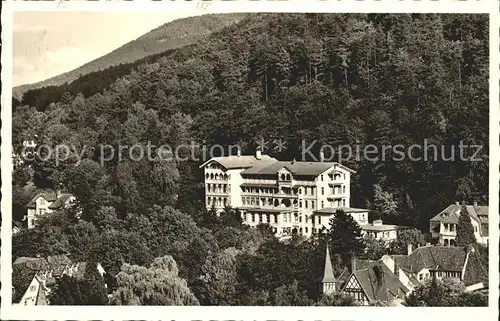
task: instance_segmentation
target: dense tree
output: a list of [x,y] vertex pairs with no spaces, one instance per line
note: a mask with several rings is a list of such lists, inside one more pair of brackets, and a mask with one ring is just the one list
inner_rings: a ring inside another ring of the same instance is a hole
[[455,241],[457,246],[466,246],[477,243],[476,238],[474,234],[474,229],[469,215],[465,205],[463,205],[461,209],[458,221],[456,232],[456,237]]
[[413,248],[421,245],[425,245],[426,243],[425,237],[420,230],[412,228],[414,229],[407,229],[399,231],[396,240],[392,241],[389,245],[389,252],[392,254],[402,255],[407,254],[409,244],[412,244]]
[[365,249],[365,244],[361,232],[361,228],[351,215],[348,214],[341,210],[337,210],[333,217],[330,220],[330,230],[328,231],[330,239],[330,248],[332,252],[340,256],[345,262],[349,257],[351,255],[362,255]]
[[57,280],[49,296],[49,301],[51,305],[106,305],[108,301],[107,294],[103,277],[98,273],[96,262],[86,262],[85,270],[82,276],[81,273],[75,276],[69,276],[65,275],[60,279]]
[[199,305],[198,301],[187,285],[186,281],[179,277],[177,265],[174,259],[170,256],[155,258],[149,268],[135,265],[123,264],[121,271],[116,277],[117,281],[117,289],[112,295],[110,303],[114,305]]
[[388,253],[389,249],[388,250],[388,245],[385,241],[380,239],[376,239],[372,237],[369,237],[365,238],[365,244],[366,246],[365,251],[365,255],[366,259],[371,260],[379,260],[383,255]]
[[201,305],[233,305],[237,286],[237,277],[236,272],[237,256],[239,251],[234,248],[228,248],[221,252],[209,255],[202,267],[202,271],[196,286],[195,287],[195,292],[199,300]]
[[406,299],[406,306],[432,306],[436,307],[451,306],[457,306],[459,301],[459,297],[464,293],[465,287],[461,281],[454,278],[445,278],[438,280],[434,278],[428,280],[423,284],[417,287]]
[[373,201],[370,205],[370,209],[374,219],[382,219],[386,221],[394,221],[394,216],[397,216],[397,211],[398,205],[394,199],[393,195],[389,192],[383,191],[380,185],[376,184],[374,187],[374,194]]
[[336,293],[338,294],[326,295],[322,295],[320,299],[314,304],[317,306],[356,306],[354,299],[350,296],[340,295],[342,294]]

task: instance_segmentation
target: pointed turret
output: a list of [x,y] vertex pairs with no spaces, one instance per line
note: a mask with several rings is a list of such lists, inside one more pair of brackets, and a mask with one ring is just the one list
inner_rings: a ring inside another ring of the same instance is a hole
[[329,252],[328,245],[326,247],[326,254],[324,270],[324,274],[322,282],[325,283],[330,282],[334,282],[336,281],[334,276],[333,269]]
[[334,276],[333,269],[329,252],[328,245],[326,247],[326,255],[325,260],[324,275],[322,281],[322,290],[323,294],[330,294],[334,293],[337,289],[336,280]]

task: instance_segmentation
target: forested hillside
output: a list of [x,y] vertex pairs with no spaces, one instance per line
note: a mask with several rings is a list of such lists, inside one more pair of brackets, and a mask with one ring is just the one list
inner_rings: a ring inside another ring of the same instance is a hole
[[[195,43],[201,39],[223,28],[239,21],[246,15],[244,14],[211,14],[209,15],[197,16],[175,20],[165,24],[128,43],[105,55],[71,71],[65,73],[37,83],[18,86],[13,89],[13,96],[19,101],[22,95],[32,90],[47,87],[63,86],[70,82],[75,81],[92,72],[98,72],[113,66],[132,63],[137,60],[173,49],[178,48]],[[29,97],[24,103],[33,102]],[[102,87],[101,83],[96,85],[98,88]]]
[[[84,161],[77,163],[76,151],[61,163],[36,161],[33,165],[35,184],[39,187],[54,187],[61,183],[76,196],[82,208],[84,222],[52,221],[44,231],[21,235],[13,245],[14,256],[31,254],[37,251],[25,244],[44,243],[43,252],[67,251],[82,256],[98,253],[105,268],[117,270],[122,263],[148,265],[154,257],[171,254],[179,265],[180,272],[202,304],[280,304],[281,300],[305,303],[293,295],[304,290],[310,299],[318,299],[318,291],[310,289],[321,276],[322,249],[309,242],[294,246],[271,243],[261,249],[256,232],[204,217],[202,180],[198,161],[161,162],[112,159],[100,167],[101,152],[99,145],[169,144],[174,146],[191,141],[210,144],[239,144],[245,148],[244,153],[254,153],[257,140],[262,137],[286,140],[288,148],[285,152],[269,154],[283,160],[301,159],[300,142],[317,140],[332,145],[422,145],[425,139],[438,146],[448,146],[445,155],[449,158],[451,145],[483,145],[482,162],[460,162],[458,149],[454,149],[455,161],[432,160],[424,161],[351,159],[343,163],[356,170],[351,185],[351,206],[369,208],[386,222],[411,225],[427,230],[430,218],[456,200],[487,202],[488,189],[488,15],[376,14],[254,14],[194,45],[176,50],[139,66],[103,91],[96,85],[94,96],[66,94],[56,103],[41,111],[35,106],[17,106],[13,116],[13,142],[18,149],[23,139],[36,133],[43,144],[74,146],[80,153],[85,145]],[[20,169],[15,173],[19,190],[27,177]],[[225,271],[225,277],[210,279],[213,271]],[[225,298],[238,298],[228,303]]]

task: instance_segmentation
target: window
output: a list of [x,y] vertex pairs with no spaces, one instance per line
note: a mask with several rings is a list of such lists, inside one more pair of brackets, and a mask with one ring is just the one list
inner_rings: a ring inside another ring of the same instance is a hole
[[302,201],[299,201],[299,208],[302,208]]
[[324,195],[324,187],[321,187],[321,194]]
[[321,201],[321,208],[324,208],[324,201]]
[[345,207],[346,206],[346,202],[344,198],[342,201],[343,206]]
[[32,292],[36,291],[36,285],[31,285],[30,288],[31,293]]
[[40,205],[45,205],[45,200],[42,198],[40,198]]
[[299,194],[302,194],[302,188],[299,188],[298,190]]
[[305,227],[305,233],[308,233],[308,227]]
[[311,201],[311,208],[314,209],[315,207],[315,202],[313,201]]
[[345,193],[345,186],[342,187],[342,192]]
[[308,202],[309,201],[305,200],[305,208],[308,208]]
[[478,231],[478,227],[476,226],[474,226],[474,232],[477,233]]
[[255,214],[253,214],[252,217],[252,222],[255,222]]
[[321,224],[321,218],[322,217],[318,216],[318,224]]
[[321,181],[325,180],[324,179],[323,175],[321,175]]

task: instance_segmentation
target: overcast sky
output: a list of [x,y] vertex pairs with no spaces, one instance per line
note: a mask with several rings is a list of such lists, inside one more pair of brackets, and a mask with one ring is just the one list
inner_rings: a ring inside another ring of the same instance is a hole
[[167,22],[192,15],[194,13],[140,12],[16,12],[13,16],[13,86],[41,81],[76,68],[113,50],[130,41]]

